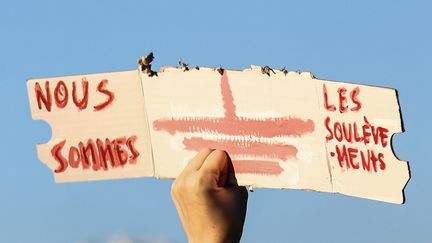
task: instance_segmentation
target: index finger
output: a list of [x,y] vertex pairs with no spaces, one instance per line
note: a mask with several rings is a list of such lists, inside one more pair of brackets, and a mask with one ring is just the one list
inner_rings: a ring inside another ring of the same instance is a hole
[[214,149],[206,148],[202,148],[197,155],[191,160],[189,162],[184,169],[182,173],[194,172],[200,169],[203,163],[207,157],[211,154]]

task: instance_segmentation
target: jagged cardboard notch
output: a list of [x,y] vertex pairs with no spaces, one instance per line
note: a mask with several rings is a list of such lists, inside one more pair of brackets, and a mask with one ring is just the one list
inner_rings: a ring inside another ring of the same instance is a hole
[[239,184],[256,187],[302,189],[326,192],[332,192],[395,203],[404,203],[403,189],[409,178],[408,163],[397,159],[392,152],[391,139],[393,134],[401,132],[402,127],[396,90],[392,89],[317,79],[307,72],[271,71],[254,66],[242,71],[202,68],[185,69],[172,67],[163,68],[156,74],[138,70],[36,79],[27,81],[30,104],[33,118],[46,120],[52,127],[52,139],[46,144],[37,145],[39,158],[53,171],[56,182],[69,182],[140,177],[175,178],[201,147],[210,147],[226,150],[230,154]]

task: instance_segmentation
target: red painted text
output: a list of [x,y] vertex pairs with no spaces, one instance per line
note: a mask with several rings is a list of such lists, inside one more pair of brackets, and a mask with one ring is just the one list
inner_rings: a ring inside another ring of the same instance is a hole
[[124,167],[127,163],[131,164],[135,164],[140,154],[134,145],[137,139],[136,135],[129,137],[122,137],[114,139],[104,138],[106,139],[89,139],[85,142],[80,142],[76,145],[65,148],[66,140],[64,140],[53,146],[51,153],[53,157],[59,165],[55,170],[56,173],[64,172],[68,167],[76,169],[80,167],[84,170],[90,169],[97,171],[101,169],[106,170],[110,168]]
[[[38,82],[35,83],[35,91],[38,108],[40,111],[44,107],[49,113],[52,109],[52,103],[53,99],[55,104],[59,109],[65,108],[68,104],[72,104],[76,106],[79,110],[83,110],[87,108],[89,99],[89,82],[84,77],[80,83],[78,83],[75,81],[72,82],[72,87],[68,87],[64,81],[60,80],[52,87],[50,81],[46,81],[42,88],[41,84]],[[100,94],[106,97],[105,100],[99,103],[93,107],[95,112],[103,109],[110,105],[114,100],[114,93],[107,88],[108,82],[109,80],[105,79],[100,81],[95,91],[95,92]],[[78,88],[80,91],[81,95],[78,95]]]

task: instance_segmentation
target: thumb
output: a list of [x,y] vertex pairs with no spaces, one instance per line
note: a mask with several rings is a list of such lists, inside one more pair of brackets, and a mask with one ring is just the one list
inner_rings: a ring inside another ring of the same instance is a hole
[[226,183],[228,176],[228,159],[229,159],[228,155],[225,151],[219,150],[214,150],[208,155],[200,169],[201,172],[212,177],[211,179],[216,182],[218,187],[224,187]]

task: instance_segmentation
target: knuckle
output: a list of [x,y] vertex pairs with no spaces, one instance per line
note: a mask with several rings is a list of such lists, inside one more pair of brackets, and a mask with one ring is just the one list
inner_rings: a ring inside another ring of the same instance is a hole
[[209,186],[210,175],[208,173],[200,172],[196,178],[194,184],[194,190],[198,191],[202,191],[207,189]]
[[177,183],[174,181],[171,186],[171,195],[173,198],[176,194],[178,189]]
[[200,151],[200,153],[209,153],[213,150],[211,148],[205,147],[207,148],[202,148]]
[[177,184],[178,184],[176,180],[174,181],[173,182],[171,186],[171,191],[173,191],[177,190]]
[[217,149],[212,152],[217,154],[216,155],[220,156],[224,156],[225,155],[225,151],[218,149]]
[[171,190],[170,194],[172,199],[176,200],[175,199],[177,198],[176,192],[172,190]]
[[215,150],[212,152],[217,160],[227,160],[228,158],[227,153],[223,150],[221,150],[217,149],[219,150]]
[[178,179],[173,182],[171,186],[171,195],[178,198],[182,197],[186,195],[189,195],[202,192],[208,190],[209,186],[209,178],[208,174],[202,173],[197,173],[188,176],[179,180]]
[[200,173],[200,177],[199,175],[195,183],[194,183],[195,188],[199,189],[200,188],[204,187],[204,186],[206,183],[206,178],[204,174],[202,173]]
[[200,180],[201,180],[199,176],[192,179],[188,180],[186,186],[185,184],[186,190],[191,191],[195,191],[200,187],[199,183],[200,185]]
[[204,155],[208,155],[210,154],[215,150],[210,148],[206,147],[208,148],[202,148],[196,156],[195,158],[196,158],[200,155],[202,156]]
[[171,188],[171,193],[174,194],[179,193],[177,192],[181,191],[181,186],[182,182],[178,180],[176,180],[172,183]]
[[191,191],[193,191],[200,187],[200,176],[190,175],[180,180],[177,179],[172,185],[171,190],[173,193],[182,194],[187,193]]

